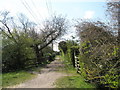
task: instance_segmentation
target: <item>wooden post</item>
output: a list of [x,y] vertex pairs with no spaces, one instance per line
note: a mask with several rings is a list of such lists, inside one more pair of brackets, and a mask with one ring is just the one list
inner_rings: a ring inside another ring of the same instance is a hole
[[75,56],[75,67],[77,71],[77,73],[81,73],[80,70],[80,66],[78,57]]

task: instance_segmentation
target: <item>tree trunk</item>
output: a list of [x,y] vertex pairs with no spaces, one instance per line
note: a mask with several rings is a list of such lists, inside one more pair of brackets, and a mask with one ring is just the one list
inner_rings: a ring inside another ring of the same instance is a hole
[[35,49],[37,61],[37,64],[40,64],[41,62],[41,56],[42,56],[40,52],[39,51],[38,45],[35,45]]
[[72,58],[71,56],[73,67],[75,67],[75,53],[74,49],[71,49],[71,54]]

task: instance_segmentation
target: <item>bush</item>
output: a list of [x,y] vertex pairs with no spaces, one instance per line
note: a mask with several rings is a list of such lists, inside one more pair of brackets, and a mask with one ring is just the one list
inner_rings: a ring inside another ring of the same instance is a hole
[[27,35],[23,33],[19,36],[18,43],[13,42],[13,41],[5,36],[3,36],[3,41],[2,56],[3,56],[2,61],[2,68],[3,70],[1,71],[5,72],[12,71],[20,69],[24,69],[29,67],[33,67],[31,65],[35,64],[36,62],[36,58],[34,50],[30,46],[32,43],[32,39],[27,37]]
[[87,81],[92,82],[93,82],[102,86],[108,87],[111,88],[118,88],[119,83],[119,79],[120,75],[119,74],[120,70],[118,69],[120,64],[120,59],[118,57],[118,51],[119,47],[117,45],[116,38],[113,34],[106,30],[109,28],[102,23],[97,23],[97,24],[94,22],[84,22],[81,24],[77,26],[83,25],[82,26],[77,28],[79,30],[80,38],[81,38],[80,51],[79,57],[81,69],[81,73],[85,78]]

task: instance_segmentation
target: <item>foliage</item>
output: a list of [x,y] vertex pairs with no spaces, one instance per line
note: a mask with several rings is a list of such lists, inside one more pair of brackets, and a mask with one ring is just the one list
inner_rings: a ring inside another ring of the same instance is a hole
[[75,60],[74,56],[76,52],[77,51],[79,50],[75,48],[79,48],[76,46],[78,46],[77,42],[76,42],[72,40],[68,40],[66,41],[61,41],[59,44],[59,48],[64,61],[68,63],[69,64],[73,65],[74,68],[75,66]]
[[119,68],[120,60],[118,57],[118,47],[116,43],[116,36],[115,36],[108,31],[108,26],[107,26],[100,22],[80,22],[82,23],[78,23],[77,27],[76,25],[77,30],[79,33],[80,39],[81,37],[80,52],[79,57],[81,69],[81,74],[85,77],[87,81],[92,82],[94,82],[98,84],[104,84],[106,88],[107,87],[114,88],[118,88],[118,86],[119,72],[120,72],[118,68]]
[[[65,65],[62,69],[62,72],[67,73],[69,75],[70,73],[70,76],[66,76],[62,77],[55,81],[57,82],[53,83],[56,85],[56,88],[70,88],[68,89],[72,88],[70,89],[77,88],[95,88],[97,87],[93,84],[88,83],[84,81],[84,77],[83,76],[78,74],[76,71],[76,69],[72,66],[74,65],[68,64],[71,62],[67,62],[65,58],[61,56],[61,60],[65,61],[62,63]],[[63,54],[65,53],[61,54],[64,56]]]
[[120,75],[116,74],[116,72],[114,71],[112,71],[106,74],[105,75],[103,79],[105,79],[100,82],[104,84],[108,87],[114,88],[118,87],[119,83],[119,79]]
[[58,49],[62,49],[62,50],[65,54],[67,50],[66,42],[64,41],[62,41],[60,42],[58,47],[60,48]]
[[2,34],[3,44],[2,50],[3,60],[2,66],[3,72],[7,72],[12,71],[23,69],[28,69],[35,66],[38,66],[38,64],[42,64],[47,61],[49,62],[50,61],[54,60],[55,54],[56,54],[49,45],[56,39],[62,35],[63,35],[67,28],[66,19],[61,16],[55,16],[49,19],[44,22],[43,27],[37,28],[35,23],[29,21],[27,17],[22,14],[18,17],[18,22],[17,20],[13,20],[15,19],[9,15],[9,12],[0,12],[0,17],[1,15],[0,22],[0,30],[1,30],[0,34]]
[[52,48],[49,46],[48,46],[42,50],[43,56],[44,57],[48,58],[48,61],[53,61],[55,58],[56,52],[54,52]]
[[[23,69],[27,68],[32,66],[31,65],[35,64],[36,60],[35,62],[36,58],[35,55],[35,51],[33,50],[34,49],[29,46],[32,45],[33,41],[32,42],[32,38],[28,38],[28,36],[26,34],[22,33],[22,35],[21,33],[19,37],[19,41],[18,43],[12,42],[13,41],[8,38],[5,38],[7,37],[3,35],[3,44],[2,53],[3,59],[2,63],[3,61],[2,65],[3,64],[2,66],[3,72],[8,72],[10,70]],[[14,37],[18,38],[14,35],[17,35],[14,33],[13,32],[14,36]]]

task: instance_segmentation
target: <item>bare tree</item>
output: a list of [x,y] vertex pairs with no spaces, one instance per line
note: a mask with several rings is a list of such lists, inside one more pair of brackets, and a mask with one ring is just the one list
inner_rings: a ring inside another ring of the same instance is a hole
[[[109,0],[109,2],[107,2],[107,6],[108,6],[107,10],[109,14],[108,15],[110,15],[111,18],[111,20],[113,24],[113,28],[114,28],[114,30],[117,30],[117,44],[118,44],[118,46],[120,46],[120,1],[116,1],[116,2],[114,0]],[[118,56],[120,58],[120,49],[118,50]],[[119,47],[120,48],[120,47]]]
[[44,48],[45,46],[49,44],[53,41],[59,37],[64,34],[67,29],[67,23],[65,18],[61,17],[58,17],[56,16],[51,19],[53,20],[50,20],[46,21],[46,22],[43,29],[42,30],[43,38],[42,36],[42,41],[45,42],[44,45],[42,45],[40,49]]
[[42,48],[43,49],[46,47],[59,37],[64,34],[67,29],[68,26],[67,25],[66,19],[60,16],[56,17],[58,16],[54,16],[51,20],[47,20],[44,25],[44,27],[40,29],[42,32],[40,34],[41,37],[40,38],[39,36],[40,40],[38,43],[34,44],[33,48],[34,47],[36,51],[36,53],[38,58],[40,59],[40,58],[42,54],[41,50],[42,52]]
[[[14,37],[9,26],[8,26],[8,22],[6,21],[11,20],[12,21],[13,17],[9,17],[8,14],[10,13],[8,11],[2,12],[0,14],[3,17],[1,19],[0,22],[2,24],[2,26],[0,26],[0,29],[3,33],[4,34],[7,35],[8,38],[13,39],[17,43],[17,40]],[[6,32],[6,31],[8,31]],[[7,33],[7,32],[9,32]]]
[[28,18],[23,14],[21,14],[23,13],[19,14],[18,18],[20,23],[21,23],[21,26],[19,26],[23,29],[21,30],[24,30],[25,33],[27,33],[31,30],[35,28],[36,24],[37,23],[31,22],[30,22]]

